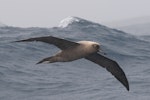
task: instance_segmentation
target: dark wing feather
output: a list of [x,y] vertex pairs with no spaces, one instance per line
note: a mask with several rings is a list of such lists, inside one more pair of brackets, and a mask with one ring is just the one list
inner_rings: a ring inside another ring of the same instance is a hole
[[105,68],[115,76],[117,80],[118,80],[125,86],[128,91],[129,91],[129,84],[125,74],[118,64],[116,64],[118,63],[114,61],[101,55],[97,53],[95,53],[90,55],[84,58],[86,58],[86,59],[91,61]]
[[69,47],[79,45],[78,43],[73,42],[66,40],[58,38],[51,36],[46,36],[44,37],[30,38],[28,39],[16,41],[14,42],[25,42],[38,41],[44,42],[50,44],[52,44],[63,50],[69,48]]

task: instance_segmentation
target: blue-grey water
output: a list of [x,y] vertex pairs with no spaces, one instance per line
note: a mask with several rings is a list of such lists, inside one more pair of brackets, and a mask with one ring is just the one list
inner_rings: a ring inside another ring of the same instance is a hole
[[[74,22],[67,27],[63,28],[56,27],[52,28],[28,28],[6,27],[1,27],[0,30],[0,100],[149,100],[150,98],[150,40],[149,36],[134,36],[115,29],[111,29],[102,25],[83,20],[78,22]],[[62,63],[42,64],[36,65],[37,62],[43,58],[51,56],[59,51],[59,49],[52,45],[47,44],[40,42],[17,43],[13,42],[17,40],[24,39],[41,36],[48,36],[50,35],[55,36],[61,38],[67,39],[73,41],[88,40],[95,41],[101,43],[103,51],[108,54],[106,56],[118,62],[121,67],[124,71],[129,81],[130,87],[129,93],[122,84],[118,81],[108,72],[103,68],[89,61],[82,59],[70,62]]]

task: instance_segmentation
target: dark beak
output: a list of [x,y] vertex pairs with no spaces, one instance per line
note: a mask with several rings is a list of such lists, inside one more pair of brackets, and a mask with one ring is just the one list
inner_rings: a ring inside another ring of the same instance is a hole
[[100,48],[98,52],[103,55],[108,55],[101,49]]

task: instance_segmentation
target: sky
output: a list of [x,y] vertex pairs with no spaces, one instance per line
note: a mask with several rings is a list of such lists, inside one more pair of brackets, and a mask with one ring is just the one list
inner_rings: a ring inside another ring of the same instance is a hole
[[97,23],[113,21],[117,20],[121,20],[131,18],[145,16],[150,16],[150,0],[0,0],[0,22],[4,23],[4,24],[12,26],[25,27],[51,27],[58,26],[59,22],[63,19],[69,16],[74,16],[83,18]]

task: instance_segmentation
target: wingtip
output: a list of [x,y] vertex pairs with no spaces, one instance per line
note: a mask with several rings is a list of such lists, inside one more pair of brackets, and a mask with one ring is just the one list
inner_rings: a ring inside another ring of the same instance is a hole
[[129,85],[127,78],[126,79],[125,83],[120,82],[125,86],[125,87],[127,90],[128,92],[130,90]]
[[21,42],[23,42],[19,40],[17,41],[12,41],[11,43]]
[[129,85],[129,83],[126,77],[126,75],[124,79],[126,80],[122,81],[119,80],[127,90],[128,92],[130,90]]
[[13,42],[26,42],[37,41],[33,38],[28,38],[30,39],[18,40]]
[[25,42],[27,40],[20,40],[16,41],[11,42],[13,43],[18,42]]
[[126,87],[127,91],[131,90],[130,89],[128,84]]

